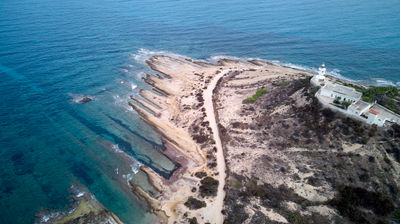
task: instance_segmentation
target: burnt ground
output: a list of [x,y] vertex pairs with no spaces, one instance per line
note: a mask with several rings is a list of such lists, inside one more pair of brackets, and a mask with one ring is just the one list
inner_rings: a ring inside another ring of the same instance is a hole
[[223,116],[222,110],[226,110],[230,107],[223,95],[232,93],[245,95],[262,88],[267,89],[268,93],[260,97],[254,104],[242,104],[237,112],[237,119],[232,119],[228,122],[220,120],[220,130],[226,156],[228,172],[224,213],[226,217],[225,223],[281,223],[266,214],[265,210],[274,212],[282,216],[290,223],[400,223],[398,217],[400,202],[399,198],[400,136],[400,126],[383,128],[367,125],[323,108],[313,96],[314,89],[310,85],[309,78],[269,79],[251,86],[229,86],[229,81],[235,79],[235,75],[229,75],[219,84],[216,93],[216,103],[219,116]]

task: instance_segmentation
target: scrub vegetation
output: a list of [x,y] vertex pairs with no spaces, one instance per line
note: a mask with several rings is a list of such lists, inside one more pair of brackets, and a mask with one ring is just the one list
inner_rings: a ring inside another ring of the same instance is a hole
[[246,98],[244,101],[243,99],[243,104],[253,103],[261,96],[269,92],[265,89],[259,89],[261,90],[257,90],[257,91],[252,97]]

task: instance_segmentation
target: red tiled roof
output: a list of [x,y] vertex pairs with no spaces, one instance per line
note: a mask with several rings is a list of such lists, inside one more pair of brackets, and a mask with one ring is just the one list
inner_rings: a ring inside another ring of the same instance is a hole
[[369,110],[369,112],[375,115],[378,115],[379,113],[379,112],[373,109]]

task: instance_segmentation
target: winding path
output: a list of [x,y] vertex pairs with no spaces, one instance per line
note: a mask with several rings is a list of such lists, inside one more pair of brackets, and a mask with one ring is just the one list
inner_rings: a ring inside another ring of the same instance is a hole
[[204,214],[204,217],[212,223],[222,224],[224,219],[222,212],[225,195],[224,187],[225,185],[226,172],[226,168],[223,150],[216,120],[216,115],[214,111],[213,98],[213,91],[216,87],[217,83],[229,70],[222,70],[221,73],[217,74],[210,83],[207,89],[205,90],[203,95],[205,102],[206,115],[210,124],[213,133],[213,137],[216,143],[217,152],[216,153],[218,177],[219,184],[218,187],[217,195],[214,199],[212,209],[208,209],[207,214]]

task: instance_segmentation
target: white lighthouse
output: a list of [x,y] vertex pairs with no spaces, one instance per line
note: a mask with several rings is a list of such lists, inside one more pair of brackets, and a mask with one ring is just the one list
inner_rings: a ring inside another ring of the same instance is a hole
[[317,78],[317,79],[322,80],[324,80],[325,79],[326,69],[324,62],[321,66],[322,67],[319,67]]
[[325,81],[326,68],[324,62],[318,70],[318,74],[314,75],[311,80],[311,83],[316,86],[323,86]]

